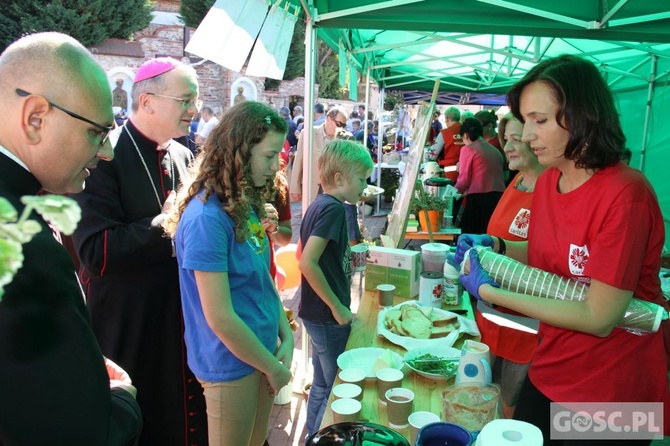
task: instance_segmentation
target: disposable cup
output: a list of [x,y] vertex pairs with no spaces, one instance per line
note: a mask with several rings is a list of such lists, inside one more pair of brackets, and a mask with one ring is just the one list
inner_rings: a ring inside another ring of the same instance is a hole
[[361,402],[350,398],[346,398],[342,399],[338,399],[332,402],[331,407],[333,414],[333,419],[335,423],[352,422],[359,421],[360,417],[361,407],[362,407]]
[[408,418],[410,429],[410,445],[415,445],[419,430],[424,426],[431,423],[439,422],[440,420],[439,416],[431,412],[427,411],[418,411],[410,414]]
[[369,249],[366,243],[358,243],[350,248],[351,250],[352,262],[354,271],[365,271],[366,267],[367,258]]
[[361,387],[355,384],[347,383],[343,383],[337,385],[332,388],[333,395],[338,399],[351,398],[361,401],[362,399],[362,391]]
[[387,416],[388,414],[389,427],[397,430],[406,428],[409,424],[408,420],[409,416],[412,412],[413,406],[414,394],[411,390],[403,388],[392,388],[387,391],[385,395],[387,402]]
[[361,388],[361,399],[365,392],[365,386],[366,374],[365,370],[356,368],[348,368],[341,371],[338,376],[343,383],[349,383],[357,385]]
[[380,307],[389,307],[393,305],[394,299],[394,295],[396,287],[391,284],[381,284],[376,287],[377,288],[378,300]]
[[376,374],[377,382],[378,400],[383,406],[387,405],[387,401],[385,395],[389,389],[401,386],[404,375],[402,371],[392,368],[379,369]]

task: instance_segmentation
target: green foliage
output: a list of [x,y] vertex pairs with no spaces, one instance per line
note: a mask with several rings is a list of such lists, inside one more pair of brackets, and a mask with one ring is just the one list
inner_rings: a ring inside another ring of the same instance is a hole
[[[316,74],[316,81],[319,85],[319,97],[338,99],[341,97],[338,76],[339,78],[339,66],[337,58],[338,56],[328,48],[329,54],[324,56],[322,64],[317,67]],[[324,43],[319,41],[319,50],[326,46]]]
[[186,26],[194,28],[197,28],[209,10],[214,4],[216,0],[182,0],[180,4],[180,14]]
[[283,78],[285,80],[292,80],[298,77],[304,76],[305,70],[305,26],[303,20],[298,20],[295,25],[289,50],[289,54]]
[[391,198],[395,197],[396,191],[399,186],[400,178],[399,169],[381,169],[381,176],[380,185],[384,190],[384,196]]
[[422,189],[417,188],[415,192],[415,198],[413,202],[413,212],[417,213],[417,212],[421,210],[426,210],[445,211],[449,208],[450,203],[448,199],[443,198],[439,198],[431,194],[426,192]]
[[34,0],[8,1],[0,17],[0,45],[4,48],[22,35],[33,32],[54,31],[65,33],[77,39],[85,46],[94,46],[111,37],[126,39],[130,38],[134,32],[144,29],[150,24],[153,7],[150,0],[68,0],[50,1]]
[[278,88],[281,82],[282,81],[274,79],[267,77],[264,82],[264,87],[265,91],[276,91]]

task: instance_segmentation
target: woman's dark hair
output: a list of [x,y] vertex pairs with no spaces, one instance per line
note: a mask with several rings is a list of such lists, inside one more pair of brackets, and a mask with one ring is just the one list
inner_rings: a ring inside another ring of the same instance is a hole
[[498,117],[493,110],[481,110],[475,114],[475,118],[477,118],[483,126],[488,124],[492,124],[492,128],[496,129],[495,128],[498,121]]
[[612,93],[593,63],[582,58],[570,55],[563,55],[539,63],[507,92],[507,104],[516,118],[525,123],[520,112],[520,98],[525,87],[535,82],[543,82],[550,88],[558,105],[558,110],[555,118],[558,124],[569,132],[569,137],[564,154],[565,158],[574,161],[577,167],[588,169],[601,169],[615,164],[620,161],[625,144],[625,137],[622,130]]
[[460,134],[462,135],[466,134],[471,141],[475,141],[483,136],[483,129],[482,125],[478,119],[474,118],[466,118],[463,122],[460,127]]

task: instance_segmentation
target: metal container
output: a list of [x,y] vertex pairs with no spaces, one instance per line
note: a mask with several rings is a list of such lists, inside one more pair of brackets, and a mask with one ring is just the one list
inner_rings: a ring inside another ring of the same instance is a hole
[[431,271],[422,272],[420,276],[419,295],[418,301],[421,306],[430,306],[440,308],[442,304],[443,287],[444,279],[442,273]]

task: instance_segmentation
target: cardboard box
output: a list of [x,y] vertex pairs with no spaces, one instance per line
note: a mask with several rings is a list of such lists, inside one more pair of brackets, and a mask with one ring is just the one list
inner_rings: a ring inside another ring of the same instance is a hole
[[375,246],[371,246],[366,266],[365,277],[365,290],[376,290],[377,285],[384,283],[389,283],[396,286],[395,295],[408,298],[417,297],[419,293],[419,281],[421,269],[421,253],[417,251],[387,248]]

